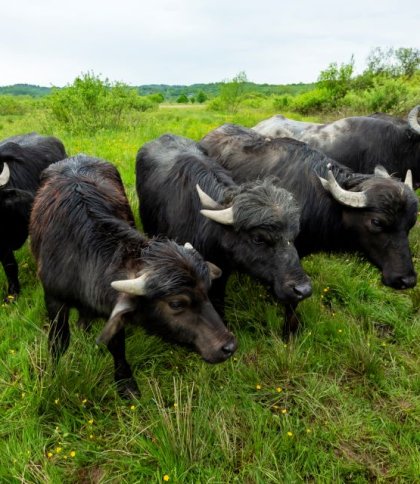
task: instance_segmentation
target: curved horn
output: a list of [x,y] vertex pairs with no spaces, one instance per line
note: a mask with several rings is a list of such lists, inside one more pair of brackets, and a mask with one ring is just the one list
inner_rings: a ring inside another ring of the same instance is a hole
[[139,296],[143,296],[147,294],[146,287],[147,280],[148,274],[146,273],[134,279],[130,279],[111,282],[111,286],[117,291]]
[[377,165],[374,170],[374,174],[377,176],[385,178],[390,178],[390,176],[386,169],[381,165]]
[[220,204],[214,200],[202,190],[198,184],[196,184],[196,189],[198,193],[199,198],[203,208],[206,209],[211,209],[213,210],[222,208]]
[[7,184],[10,178],[10,170],[7,164],[8,163],[3,163],[3,169],[1,173],[0,174],[0,186],[3,186]]
[[412,191],[413,189],[412,173],[410,169],[408,170],[407,171],[406,176],[404,182],[404,184],[408,186]]
[[233,225],[233,207],[231,207],[221,210],[202,210],[200,211],[202,215],[216,222],[226,225]]
[[331,193],[331,194],[336,200],[344,205],[356,208],[362,208],[366,206],[367,202],[367,198],[365,192],[356,192],[348,191],[344,189],[339,185],[334,176],[331,169],[331,165],[329,163],[328,167],[328,171],[327,180],[319,177],[322,184],[325,189]]
[[418,120],[418,116],[420,109],[420,105],[418,105],[412,109],[408,115],[408,123],[410,127],[415,133],[420,134],[420,126]]

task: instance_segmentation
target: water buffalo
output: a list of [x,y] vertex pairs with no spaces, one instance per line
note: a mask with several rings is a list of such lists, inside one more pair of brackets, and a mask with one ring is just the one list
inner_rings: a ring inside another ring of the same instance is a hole
[[66,157],[64,146],[57,138],[41,136],[35,133],[11,137],[0,142],[0,223],[1,227],[0,248],[0,260],[4,268],[8,283],[8,296],[16,296],[20,290],[18,275],[18,267],[13,252],[23,246],[28,234],[28,226],[30,211],[34,195],[39,184],[40,172],[50,164]]
[[383,168],[377,168],[373,175],[356,173],[302,142],[288,138],[267,139],[253,130],[229,124],[225,124],[209,133],[200,143],[207,153],[227,168],[238,183],[274,175],[279,178],[282,186],[294,194],[302,206],[301,229],[295,243],[300,256],[319,251],[361,251],[381,270],[384,284],[401,290],[415,286],[416,279],[408,242],[408,233],[416,222],[418,201],[413,191],[409,172],[405,183],[390,177]]
[[36,259],[39,277],[44,288],[45,301],[50,321],[49,342],[51,352],[55,361],[67,349],[70,339],[68,316],[70,307],[75,307],[84,321],[89,317],[104,317],[107,321],[97,341],[105,343],[113,356],[117,389],[123,397],[140,393],[125,356],[125,327],[126,322],[141,323],[147,329],[164,337],[194,347],[206,362],[215,363],[226,360],[236,350],[236,340],[226,328],[208,298],[208,291],[212,279],[220,275],[220,269],[204,261],[197,251],[188,245],[184,247],[165,239],[148,239],[135,229],[133,216],[118,171],[110,163],[83,155],[79,155],[50,166],[43,174],[41,185],[34,202],[30,223],[31,248]]
[[420,187],[420,126],[418,120],[420,109],[420,104],[408,113],[407,121],[379,113],[368,116],[351,117],[342,119],[326,124],[304,123],[287,119],[282,116],[275,116],[256,125],[253,129],[264,136],[273,138],[281,136],[291,137],[307,143],[312,147],[323,152],[328,156],[360,173],[373,173],[376,166],[380,164],[385,167],[388,172],[402,179],[406,174],[407,170],[411,169],[415,188]]
[[[310,295],[312,290],[309,279],[302,268],[293,242],[299,231],[299,207],[291,194],[279,186],[275,178],[237,185],[224,168],[204,154],[195,142],[181,137],[167,134],[144,145],[137,155],[136,169],[137,179],[137,191],[140,201],[140,216],[146,232],[150,234],[164,234],[182,243],[190,241],[203,256],[222,268],[223,276],[216,281],[211,292],[211,298],[219,312],[223,315],[226,280],[234,269],[250,274],[271,287],[275,295],[280,301],[294,305]],[[290,305],[284,330],[287,334],[297,322],[289,318],[292,312]]]

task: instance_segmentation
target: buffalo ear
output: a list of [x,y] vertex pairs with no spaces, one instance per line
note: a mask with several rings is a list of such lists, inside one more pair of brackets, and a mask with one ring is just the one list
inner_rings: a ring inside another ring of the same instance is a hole
[[102,331],[96,340],[96,344],[108,344],[115,334],[119,332],[123,328],[124,324],[124,315],[131,312],[135,309],[135,305],[134,298],[125,294],[121,294],[119,297],[110,317],[106,323]]
[[22,162],[26,161],[25,160],[25,152],[23,148],[19,144],[12,142],[8,142],[0,147],[0,159],[5,161],[14,160]]
[[219,267],[212,263],[208,261],[206,261],[209,271],[211,280],[217,279],[221,277],[222,273],[222,271]]

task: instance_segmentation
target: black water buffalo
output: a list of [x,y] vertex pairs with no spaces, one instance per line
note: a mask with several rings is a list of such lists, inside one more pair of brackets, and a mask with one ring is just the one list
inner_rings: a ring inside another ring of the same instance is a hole
[[253,129],[262,135],[268,137],[274,137],[285,136],[294,138],[309,144],[310,146],[323,152],[328,156],[360,173],[373,173],[376,166],[381,165],[385,167],[387,171],[400,178],[404,178],[407,170],[411,169],[415,188],[420,187],[420,126],[418,120],[420,106],[416,106],[409,114],[406,121],[379,113],[369,116],[351,117],[342,119],[326,124],[303,123],[285,118],[281,116],[275,116],[256,125]]
[[8,282],[8,294],[15,297],[19,292],[18,267],[13,252],[21,247],[27,239],[30,210],[35,192],[39,184],[39,177],[42,170],[52,163],[66,157],[64,146],[57,138],[47,137],[32,133],[13,137],[0,142],[0,223],[1,227],[0,246],[0,260],[3,266]]
[[377,168],[375,174],[370,175],[356,173],[303,143],[289,138],[267,139],[253,130],[227,124],[209,133],[201,142],[201,146],[215,159],[231,172],[234,179],[239,182],[276,175],[284,187],[295,195],[302,208],[301,229],[295,243],[300,256],[319,251],[361,251],[381,270],[384,284],[400,290],[416,285],[416,274],[414,270],[408,243],[408,233],[416,222],[418,202],[408,175],[406,184],[390,177],[383,168]]
[[[136,167],[137,179],[136,184],[140,202],[140,214],[145,231],[150,234],[164,234],[182,243],[190,241],[203,256],[222,268],[223,276],[215,282],[210,296],[222,315],[226,281],[233,270],[243,271],[269,285],[278,299],[283,302],[294,304],[311,295],[311,284],[301,265],[293,242],[299,230],[299,209],[293,195],[279,187],[276,178],[236,185],[225,169],[205,155],[195,142],[181,137],[166,134],[154,141],[145,144],[138,153]],[[285,329],[286,334],[297,323],[287,319]]]
[[51,323],[49,335],[50,350],[55,360],[68,348],[70,337],[68,317],[70,307],[76,307],[83,320],[92,317],[109,318],[97,341],[106,343],[114,359],[116,387],[123,396],[138,394],[138,389],[125,355],[125,327],[126,322],[141,323],[147,329],[164,337],[194,347],[206,362],[215,363],[223,361],[233,354],[236,348],[236,340],[227,330],[208,298],[208,291],[212,279],[220,275],[220,269],[204,261],[197,251],[188,246],[184,247],[166,239],[148,239],[135,229],[133,216],[118,171],[111,163],[81,155],[54,164],[44,171],[40,188],[34,202],[30,223],[31,247],[37,262],[39,276],[44,288],[46,306]]

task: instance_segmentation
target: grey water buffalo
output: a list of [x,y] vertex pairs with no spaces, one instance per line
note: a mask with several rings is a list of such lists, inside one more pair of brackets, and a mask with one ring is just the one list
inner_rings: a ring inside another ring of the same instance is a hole
[[133,216],[118,171],[110,163],[83,155],[79,155],[55,164],[44,171],[41,185],[34,202],[30,223],[31,248],[37,262],[38,274],[44,289],[46,305],[50,321],[49,342],[51,354],[56,361],[67,348],[70,340],[69,309],[75,307],[84,322],[93,317],[106,317],[107,321],[97,341],[106,344],[114,359],[115,379],[119,393],[125,397],[140,393],[125,355],[125,323],[141,324],[148,330],[170,340],[193,347],[209,363],[222,362],[232,355],[236,348],[236,339],[226,328],[208,298],[208,292],[212,279],[220,276],[220,269],[204,260],[190,245],[181,246],[167,239],[149,239],[135,229]]
[[382,271],[382,283],[397,289],[406,289],[414,286],[417,280],[408,243],[408,233],[417,220],[418,199],[412,189],[411,172],[404,183],[389,176],[385,169],[378,167],[374,175],[356,173],[302,142],[288,138],[268,139],[253,130],[234,125],[226,124],[210,132],[200,143],[207,153],[227,168],[238,183],[274,175],[278,177],[283,187],[294,194],[302,209],[300,232],[295,243],[300,256],[319,251],[361,251]]
[[[299,231],[299,208],[293,196],[279,185],[275,178],[241,184],[236,184],[224,168],[204,154],[203,150],[192,140],[168,134],[143,146],[137,155],[136,170],[141,219],[146,232],[150,234],[164,234],[182,243],[190,241],[205,258],[218,265],[223,271],[223,276],[214,283],[211,293],[211,298],[219,312],[223,314],[226,281],[233,270],[238,270],[251,275],[269,286],[280,301],[294,305],[311,294],[311,284],[301,265],[293,242]],[[286,318],[285,333],[292,329],[296,322]]]
[[0,142],[0,224],[1,228],[0,245],[0,260],[3,266],[8,282],[8,296],[16,296],[20,290],[18,275],[18,267],[13,252],[23,246],[28,234],[28,226],[31,206],[35,192],[39,184],[40,172],[50,164],[66,157],[65,149],[61,141],[56,138],[41,136],[35,133],[11,137]]
[[420,106],[417,106],[408,113],[407,121],[380,113],[376,113],[370,116],[361,116],[345,118],[325,124],[304,123],[288,119],[281,116],[275,116],[259,123],[253,129],[263,136],[274,138],[284,136],[298,139],[323,152],[330,157],[359,173],[373,173],[376,166],[381,165],[385,167],[388,172],[402,179],[406,176],[406,171],[411,169],[415,188],[420,187],[420,127],[418,119]]

